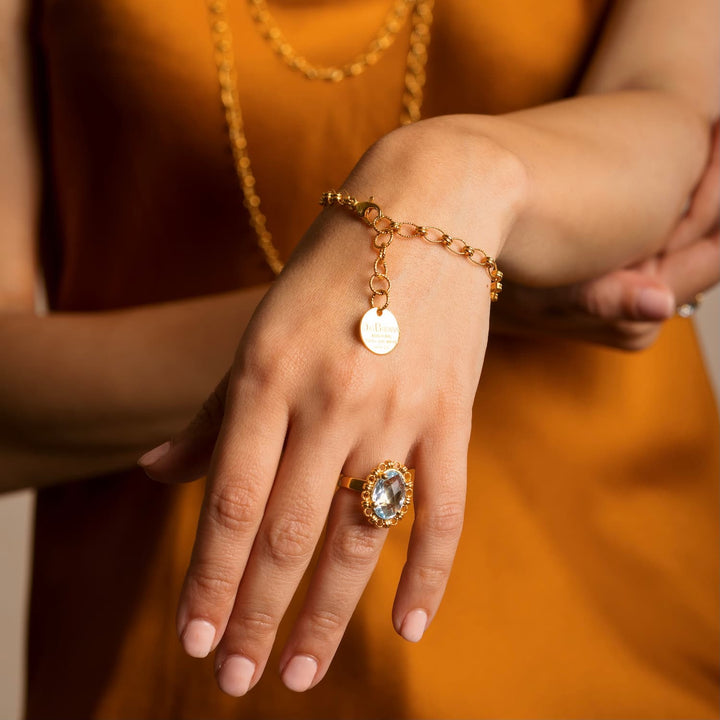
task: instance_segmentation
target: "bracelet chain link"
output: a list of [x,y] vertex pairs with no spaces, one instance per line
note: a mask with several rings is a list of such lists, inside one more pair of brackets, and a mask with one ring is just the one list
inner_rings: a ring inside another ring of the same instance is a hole
[[[387,217],[371,197],[369,201],[362,202],[347,193],[332,190],[322,194],[320,204],[324,206],[338,205],[354,212],[374,231],[373,246],[379,253],[374,263],[374,271],[369,282],[371,292],[370,305],[380,312],[388,308],[390,286],[385,257],[388,248],[395,236],[408,239],[421,238],[430,243],[443,246],[453,254],[464,257],[473,264],[485,268],[490,278],[490,297],[492,302],[497,301],[502,288],[503,273],[498,269],[495,259],[481,249],[472,246],[462,239],[450,235],[441,229],[434,226],[427,226],[405,221],[399,222]],[[376,304],[378,298],[384,298],[381,305]]]

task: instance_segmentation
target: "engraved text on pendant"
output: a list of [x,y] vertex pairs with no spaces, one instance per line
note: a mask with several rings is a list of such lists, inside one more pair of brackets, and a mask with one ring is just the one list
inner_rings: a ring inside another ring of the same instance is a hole
[[363,344],[373,353],[381,355],[387,354],[395,348],[399,339],[399,327],[396,319],[392,312],[386,309],[379,314],[377,308],[372,308],[363,315],[360,324],[360,334]]

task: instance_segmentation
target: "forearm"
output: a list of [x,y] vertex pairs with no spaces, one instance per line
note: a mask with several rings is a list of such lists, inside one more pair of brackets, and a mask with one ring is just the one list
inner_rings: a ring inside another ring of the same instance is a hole
[[710,124],[685,103],[663,92],[636,91],[579,97],[498,117],[470,117],[463,119],[469,131],[494,140],[519,158],[527,172],[525,203],[501,250],[502,263],[513,280],[532,285],[557,285],[587,279],[645,257],[659,250],[673,224],[678,220],[707,162],[710,139]]
[[708,160],[712,122],[720,111],[718,72],[720,49],[717,33],[720,8],[715,0],[689,0],[683,7],[670,0],[617,0],[579,89],[579,96],[567,101],[516,112],[485,124],[490,134],[521,157],[529,175],[528,210],[508,239],[503,263],[520,277],[544,284],[553,284],[550,275],[554,265],[560,283],[586,278],[646,256],[661,247],[673,222],[678,220]]
[[130,467],[144,450],[176,433],[190,419],[231,362],[237,341],[267,287],[262,286],[224,295],[113,312],[60,314],[39,317],[27,314],[7,314],[0,317],[0,445],[1,491],[32,485],[41,485]]
[[[353,175],[351,188],[362,194],[361,184],[380,198],[387,194],[392,211],[424,224],[436,224],[497,256],[508,280],[530,285],[556,286],[588,279],[647,256],[658,250],[686,203],[708,160],[710,126],[701,115],[670,95],[653,91],[636,91],[579,97],[502,116],[462,115],[434,118],[392,133],[371,150],[360,171],[361,182]],[[439,204],[454,208],[446,216],[428,217],[428,208]],[[404,182],[388,181],[382,176],[387,167],[394,167]],[[500,224],[493,222],[494,214],[504,217]]]
[[718,73],[720,50],[717,34],[719,7],[715,0],[690,0],[681,6],[671,0],[617,0],[576,97],[499,116],[449,116],[431,119],[392,133],[368,154],[371,173],[350,178],[354,190],[385,194],[392,211],[426,224],[441,224],[452,234],[466,233],[468,242],[498,254],[508,281],[551,286],[587,279],[651,254],[660,248],[670,227],[677,221],[708,159],[710,127],[720,108]]

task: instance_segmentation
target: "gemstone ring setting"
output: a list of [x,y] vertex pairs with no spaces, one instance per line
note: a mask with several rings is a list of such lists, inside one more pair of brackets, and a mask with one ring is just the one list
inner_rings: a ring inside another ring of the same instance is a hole
[[395,461],[387,460],[378,465],[365,479],[351,477],[341,473],[338,480],[338,486],[360,492],[362,512],[370,523],[377,527],[390,527],[396,525],[406,513],[412,502],[414,475],[415,471]]

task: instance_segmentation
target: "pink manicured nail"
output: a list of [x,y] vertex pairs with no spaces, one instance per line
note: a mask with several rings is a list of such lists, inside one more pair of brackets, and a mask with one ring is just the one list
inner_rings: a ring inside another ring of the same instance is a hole
[[240,655],[230,655],[223,662],[217,674],[218,683],[221,690],[227,694],[236,697],[240,697],[248,692],[256,667],[254,663],[249,659]]
[[421,609],[416,609],[407,613],[401,626],[400,633],[404,639],[410,642],[418,642],[422,637],[425,631],[428,619],[427,613]]
[[153,464],[166,454],[170,449],[171,445],[171,441],[167,441],[162,444],[152,449],[141,456],[138,460],[139,465],[144,468]]
[[194,619],[188,623],[181,637],[181,641],[186,653],[192,657],[199,658],[203,658],[207,656],[212,649],[215,637],[216,631],[213,625],[206,620],[198,619]]
[[643,319],[652,320],[664,320],[670,318],[675,312],[675,305],[672,295],[656,288],[644,288],[639,293],[637,299],[637,308]]
[[315,659],[306,655],[295,655],[286,665],[282,673],[282,679],[287,688],[296,692],[304,692],[311,686],[317,672],[317,663]]

